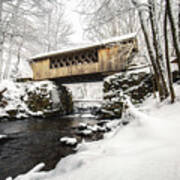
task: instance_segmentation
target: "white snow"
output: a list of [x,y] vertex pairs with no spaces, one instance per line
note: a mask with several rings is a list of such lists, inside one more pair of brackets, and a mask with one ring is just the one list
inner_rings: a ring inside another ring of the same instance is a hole
[[80,131],[80,134],[87,136],[92,134],[93,133],[92,130],[88,129],[87,129]]
[[128,34],[116,37],[112,37],[112,38],[101,41],[98,42],[85,45],[83,45],[77,46],[77,45],[74,47],[64,49],[56,51],[54,51],[47,53],[40,54],[29,59],[32,60],[39,58],[44,58],[49,56],[53,56],[53,55],[65,53],[77,51],[95,47],[109,44],[119,42],[121,42],[125,40],[131,39],[136,37],[137,33],[131,33],[129,34]]
[[94,118],[97,116],[87,113],[88,114],[84,114],[76,113],[77,114],[66,115],[66,118],[74,118],[72,117],[78,118],[76,117],[83,118]]
[[[42,169],[44,168],[45,164],[44,163],[40,163],[33,168],[33,169],[26,173],[26,177],[25,177],[22,175],[20,175],[17,179],[29,180],[30,177],[31,180],[35,180],[35,179],[37,176],[38,174],[38,180],[41,176],[42,177],[47,173],[41,173],[41,174],[40,176],[38,172]],[[13,180],[12,177],[8,177],[8,178],[5,179],[7,180]]]
[[98,130],[99,126],[95,125],[92,126],[88,125],[87,128],[89,130],[93,132],[99,131]]
[[[168,101],[161,103],[157,103],[153,98],[149,98],[143,105],[140,110],[130,106],[129,113],[131,113],[134,120],[128,125],[124,127],[119,126],[111,132],[106,134],[103,140],[91,143],[83,142],[78,148],[78,152],[63,159],[59,162],[54,170],[47,172],[34,172],[19,176],[14,180],[81,180],[95,180],[93,179],[102,180],[153,180],[180,180],[180,110],[179,112],[180,104],[180,97],[178,93],[180,92],[180,87],[176,87],[177,96],[177,102],[171,105]],[[116,127],[119,121],[117,120],[115,125]],[[127,119],[127,116],[123,117]],[[108,124],[112,127],[113,125]]]
[[89,114],[79,114],[80,116],[78,117],[87,118],[95,118],[95,115]]
[[30,65],[27,61],[23,60],[25,61],[20,61],[19,68],[19,70],[17,76],[18,79],[23,78],[33,78],[33,74],[32,69],[30,66]]
[[61,142],[66,144],[69,145],[73,145],[77,144],[77,139],[75,138],[66,137],[62,137],[60,140]]
[[122,77],[121,74],[122,76],[122,72],[118,73],[115,74],[107,77],[105,79],[106,82],[109,82],[114,79],[118,79],[116,78],[120,76],[122,78],[117,80],[120,82],[123,82],[124,80],[128,80],[126,81],[130,80],[131,82],[131,78],[130,78],[132,73],[133,73],[135,77],[135,74],[142,73],[140,72],[150,73],[150,69],[149,66],[145,68],[137,67],[137,69],[135,69],[132,71],[130,71],[130,70],[126,72],[126,76]]
[[6,136],[8,135],[1,135],[0,133],[0,140],[8,137]]
[[82,128],[86,128],[87,126],[87,124],[85,123],[79,123],[79,127]]

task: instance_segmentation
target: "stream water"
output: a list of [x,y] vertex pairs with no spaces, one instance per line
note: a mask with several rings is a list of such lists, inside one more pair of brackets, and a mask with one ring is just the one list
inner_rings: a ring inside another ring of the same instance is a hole
[[[55,167],[55,166],[60,159],[70,154],[75,152],[74,148],[72,147],[65,146],[60,142],[60,138],[64,136],[75,137],[79,139],[79,141],[81,137],[76,136],[75,127],[81,122],[87,122],[90,124],[96,123],[96,121],[92,119],[84,118],[68,118],[52,117],[47,119],[33,118],[24,120],[20,120],[5,122],[0,122],[0,134],[7,134],[9,139],[0,139],[0,180],[4,180],[6,177],[10,176],[14,177],[18,175],[26,172],[33,168],[37,164],[43,161],[46,165],[43,170],[49,170]],[[99,138],[95,137],[94,140]]]

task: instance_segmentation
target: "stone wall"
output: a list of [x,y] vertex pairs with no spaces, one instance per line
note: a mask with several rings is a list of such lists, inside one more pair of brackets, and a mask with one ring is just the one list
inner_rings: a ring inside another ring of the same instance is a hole
[[119,73],[112,76],[107,77],[104,81],[104,90],[103,88],[104,94],[104,101],[102,107],[101,113],[100,114],[100,118],[107,119],[121,118],[123,111],[127,108],[126,105],[126,101],[127,97],[130,99],[133,104],[137,105],[143,102],[144,99],[152,94],[153,90],[153,75],[147,71],[149,70],[147,69],[141,69],[137,70],[129,71]]
[[53,87],[50,91],[48,87],[47,89],[47,84],[44,84],[33,91],[29,91],[27,90],[28,97],[26,101],[25,101],[28,106],[29,110],[36,113],[37,112],[42,112],[43,116],[51,115],[55,113],[61,115],[66,115],[72,113],[73,109],[72,95],[71,94],[66,87],[65,87],[61,85],[53,85]]

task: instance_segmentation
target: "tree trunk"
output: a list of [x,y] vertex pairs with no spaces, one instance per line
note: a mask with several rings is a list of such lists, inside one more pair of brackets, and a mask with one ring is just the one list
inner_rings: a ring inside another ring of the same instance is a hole
[[179,4],[179,8],[178,21],[178,30],[179,40],[179,44],[180,42],[180,2]]
[[139,4],[136,1],[132,0],[133,5],[137,8],[140,21],[141,26],[143,33],[146,44],[147,49],[152,65],[155,75],[155,79],[159,94],[160,101],[163,101],[165,97],[164,96],[164,92],[163,88],[164,88],[162,83],[162,79],[160,79],[161,76],[160,75],[158,67],[156,62],[155,59],[153,51],[153,47],[152,49],[151,44],[148,34],[148,32],[146,26],[144,22],[142,11],[138,9]]
[[167,86],[163,72],[162,68],[163,60],[163,56],[161,47],[159,38],[158,37],[158,29],[156,21],[155,5],[154,1],[150,0],[148,0],[149,5],[149,9],[150,21],[151,27],[153,38],[153,46],[155,51],[156,57],[156,62],[159,73],[159,78],[160,82],[158,83],[162,84],[162,88],[164,99],[167,97],[168,97],[168,90]]
[[0,82],[2,80],[2,76],[3,66],[3,30],[2,17],[3,3],[3,2],[4,1],[0,0]]
[[[14,41],[15,35],[13,34],[16,34],[16,30],[15,29],[9,38],[9,41],[8,46],[9,44],[8,51],[8,57],[5,64],[5,69],[2,76],[3,76],[4,79],[8,79],[9,78],[9,74],[10,68],[12,64],[12,49],[14,45]],[[13,10],[13,14],[11,18],[9,23],[13,23],[11,22],[15,23],[16,21],[17,16],[19,9],[20,6],[22,2],[22,0],[18,0],[16,4],[14,5]]]
[[52,11],[51,10],[48,14],[48,15],[47,19],[48,17],[47,25],[47,51],[48,53],[51,49],[51,44],[50,33],[51,29],[50,31],[51,27],[51,15]]
[[140,20],[141,27],[143,32],[147,48],[148,52],[153,68],[155,75],[156,84],[158,89],[160,101],[164,100],[163,89],[161,82],[160,84],[159,74],[157,66],[155,62],[155,58],[153,52],[150,42],[147,31],[146,27],[144,23],[143,16],[141,11],[138,11],[139,16]]
[[168,80],[170,92],[171,99],[171,103],[174,103],[175,99],[175,94],[173,86],[172,77],[171,69],[170,64],[169,52],[168,37],[168,31],[167,27],[168,29],[167,16],[167,9],[165,10],[164,21],[164,28],[165,44],[165,51],[166,63],[168,75]]
[[169,21],[170,23],[172,36],[174,48],[175,48],[175,54],[176,52],[178,66],[179,72],[180,74],[180,49],[178,43],[177,32],[175,24],[172,13],[171,5],[170,0],[166,0],[166,7],[168,15]]
[[3,79],[8,79],[9,77],[9,71],[11,67],[11,62],[12,64],[11,60],[12,62],[12,53],[13,41],[12,43],[13,39],[12,37],[10,40],[12,42],[9,43],[8,52],[8,56],[6,64],[5,69],[3,73]]

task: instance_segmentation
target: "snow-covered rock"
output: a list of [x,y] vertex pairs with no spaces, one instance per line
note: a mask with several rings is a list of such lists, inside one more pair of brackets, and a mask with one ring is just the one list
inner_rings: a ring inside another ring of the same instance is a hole
[[98,125],[90,125],[92,126],[88,125],[87,128],[88,129],[92,131],[93,132],[97,132],[99,127]]
[[[30,116],[44,116],[50,114],[54,112],[58,112],[61,114],[65,114],[67,107],[66,109],[67,103],[69,108],[68,111],[69,111],[73,109],[68,102],[72,101],[72,97],[68,94],[66,88],[61,86],[60,85],[59,90],[55,84],[49,81],[31,82],[24,82],[2,81],[0,84],[1,89],[0,90],[1,94],[0,95],[0,117],[15,118],[22,118]],[[63,97],[58,94],[61,93],[61,95],[63,91]]]
[[93,132],[93,131],[89,129],[85,129],[85,130],[80,131],[77,133],[84,136],[88,136],[92,134]]
[[67,145],[69,145],[73,146],[77,144],[77,139],[75,138],[66,137],[62,137],[60,140],[61,142]]
[[87,127],[87,123],[81,123],[83,122],[79,123],[78,128],[81,128],[85,129]]

